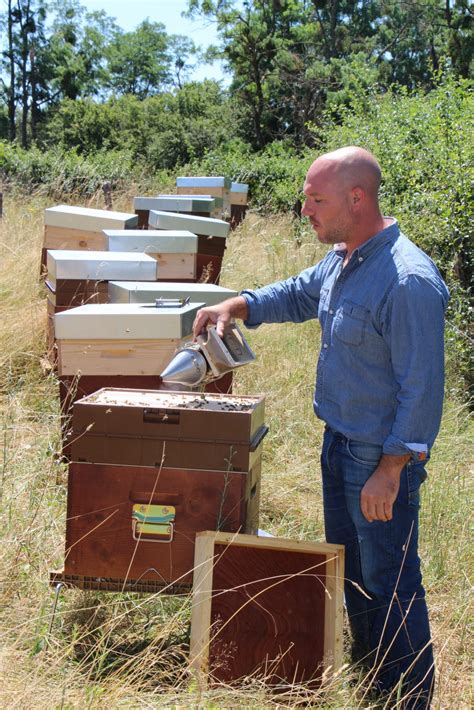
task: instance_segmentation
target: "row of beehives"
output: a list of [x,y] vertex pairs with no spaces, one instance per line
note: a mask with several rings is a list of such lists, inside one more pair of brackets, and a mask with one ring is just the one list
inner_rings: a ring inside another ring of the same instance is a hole
[[[173,282],[171,256],[189,252],[166,251],[165,243],[177,244],[173,237],[195,237],[203,257],[223,256],[229,225],[214,216],[203,217],[204,204],[182,196],[186,207],[199,208],[201,214],[184,214],[184,202],[173,203],[168,195],[166,207],[181,207],[183,213],[175,214],[143,200],[158,200],[162,198],[138,198],[135,207],[142,222],[148,206],[147,233],[130,222],[97,232],[108,250],[98,255],[79,242],[77,251],[51,250],[48,256],[48,297],[55,314],[61,401],[69,424],[65,452],[70,457],[65,563],[63,572],[52,574],[52,581],[82,588],[139,591],[189,591],[194,584],[195,598],[190,652],[198,668],[211,669],[214,676],[225,681],[253,673],[271,660],[270,680],[311,681],[320,678],[322,668],[339,660],[340,589],[335,586],[341,572],[339,548],[257,537],[263,439],[266,433],[263,397],[160,391],[160,372],[178,347],[189,338],[195,313],[202,303],[213,304],[235,293],[214,283]],[[61,228],[63,240],[67,229],[77,230],[78,209],[52,208],[46,220],[74,213],[73,220]],[[189,298],[192,302],[184,305],[156,304],[154,299]],[[216,391],[231,392],[231,374],[213,385]],[[209,543],[226,546],[216,562]],[[216,620],[222,621],[217,637],[209,631]],[[317,609],[320,616],[309,626],[306,618]],[[134,252],[122,252],[127,241],[136,245]],[[189,232],[170,237],[170,230]],[[216,234],[216,222],[226,226]]]
[[[45,210],[45,228],[44,249],[47,269],[49,351],[57,363],[60,377],[69,378],[81,373],[82,394],[93,391],[98,383],[91,381],[84,390],[86,377],[105,376],[142,378],[136,381],[108,382],[115,385],[151,387],[152,383],[143,378],[157,378],[176,348],[190,336],[192,323],[198,307],[204,303],[214,303],[236,293],[217,286],[229,231],[229,222],[186,212],[197,208],[211,210],[218,196],[194,198],[179,195],[151,198],[135,198],[136,215],[66,206],[60,206]],[[193,188],[227,192],[227,178],[182,178],[182,180],[205,184]],[[162,209],[148,209],[149,229],[135,229],[145,200],[148,206]],[[190,303],[171,308],[169,301],[152,308],[157,299],[189,299]],[[167,209],[183,210],[175,213]]]

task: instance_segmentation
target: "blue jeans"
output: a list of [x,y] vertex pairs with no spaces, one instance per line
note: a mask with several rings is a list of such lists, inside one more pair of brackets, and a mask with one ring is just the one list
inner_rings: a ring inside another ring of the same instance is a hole
[[396,706],[412,710],[424,710],[429,707],[434,680],[434,665],[428,617],[417,549],[418,537],[419,488],[426,475],[423,463],[409,462],[401,472],[399,493],[393,508],[393,519],[387,522],[377,521],[369,523],[361,513],[360,498],[362,488],[375,469],[383,453],[380,446],[353,441],[326,428],[321,458],[326,538],[328,543],[345,544],[345,597],[353,642],[353,660],[365,664],[371,669],[374,687],[381,693],[390,693],[402,679],[404,704]]

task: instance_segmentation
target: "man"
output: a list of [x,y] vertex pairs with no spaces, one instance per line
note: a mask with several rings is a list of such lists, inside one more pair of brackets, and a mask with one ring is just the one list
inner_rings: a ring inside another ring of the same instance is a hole
[[448,298],[446,286],[432,261],[400,232],[396,220],[381,215],[377,199],[381,176],[378,162],[368,151],[355,147],[346,147],[319,157],[310,167],[304,186],[306,199],[302,210],[322,243],[334,245],[323,260],[293,278],[253,291],[245,290],[237,297],[198,312],[193,328],[196,336],[209,321],[216,323],[219,334],[231,318],[241,318],[249,328],[268,322],[301,321],[317,317],[321,323],[322,345],[317,367],[314,411],[326,424],[321,460],[326,537],[328,542],[346,545],[345,599],[353,638],[353,658],[372,668],[372,682],[381,693],[397,692],[401,680],[405,708],[428,708],[432,692],[434,671],[428,616],[417,551],[419,488],[426,475],[424,466],[439,428],[442,407],[444,351],[443,344],[444,313]]

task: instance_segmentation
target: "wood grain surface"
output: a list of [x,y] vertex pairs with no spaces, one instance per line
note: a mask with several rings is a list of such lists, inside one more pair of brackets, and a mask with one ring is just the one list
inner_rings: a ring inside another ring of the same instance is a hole
[[266,685],[275,686],[319,681],[324,656],[325,580],[325,556],[300,552],[215,545],[217,559],[214,566],[211,614],[211,642],[209,650],[209,669],[212,676],[220,682],[231,682],[248,675],[257,674],[264,677]]
[[[66,540],[65,573],[101,577],[144,579],[154,579],[168,582],[190,583],[194,564],[194,545],[196,532],[208,529],[234,531],[245,529],[250,482],[246,474],[149,467],[110,466],[79,463],[72,463],[69,468]],[[175,506],[176,510],[174,538],[171,543],[135,541],[132,535],[132,506],[137,503]]]

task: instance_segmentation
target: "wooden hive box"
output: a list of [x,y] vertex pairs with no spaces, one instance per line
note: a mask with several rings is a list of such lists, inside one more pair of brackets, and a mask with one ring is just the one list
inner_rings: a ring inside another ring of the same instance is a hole
[[[74,403],[94,393],[103,388],[122,388],[170,391],[170,386],[163,383],[160,377],[155,375],[117,374],[103,373],[99,375],[59,375],[59,395],[61,415],[62,448],[61,453],[65,460],[70,460],[72,453],[72,443],[75,437],[72,432],[72,415]],[[230,371],[217,380],[207,383],[204,389],[208,393],[227,394],[232,393],[233,375]],[[57,345],[54,340],[54,350],[48,354],[53,365],[57,359]],[[182,389],[178,386],[174,389]]]
[[219,197],[224,200],[225,206],[230,205],[230,198],[231,180],[223,176],[198,176],[194,177],[177,177],[176,181],[177,191],[178,194],[185,194],[194,195],[207,194],[214,197]]
[[[102,388],[123,388],[143,390],[158,390],[169,391],[169,386],[162,383],[161,378],[155,375],[125,375],[104,373],[99,375],[59,375],[59,395],[61,411],[62,447],[62,454],[68,461],[71,457],[71,443],[74,438],[72,434],[72,416],[73,406],[75,402],[96,392]],[[215,381],[206,384],[205,391],[210,393],[227,394],[232,393],[232,371]]]
[[230,220],[231,228],[234,229],[242,222],[245,217],[247,211],[248,191],[248,185],[243,183],[232,182],[231,189],[231,201],[230,214],[231,218]]
[[42,268],[46,263],[46,253],[47,249],[62,250],[104,250],[106,246],[105,237],[102,232],[106,228],[119,229],[132,229],[138,227],[138,219],[135,214],[118,212],[65,205],[59,205],[45,210],[44,217],[44,238],[42,254]]
[[216,210],[215,199],[210,196],[205,197],[201,196],[160,195],[153,197],[134,197],[134,210],[137,215],[139,228],[148,228],[149,210],[156,210],[187,214],[206,217],[213,217]]
[[226,239],[229,235],[230,225],[222,220],[156,211],[151,210],[149,218],[149,227],[162,230],[183,229],[191,231],[198,236],[197,271],[196,276],[198,281],[206,281],[212,283],[218,283],[226,244]]
[[170,361],[177,347],[183,344],[190,336],[196,312],[203,304],[185,304],[182,308],[157,308],[150,304],[113,304],[85,305],[55,315],[55,331],[58,344],[58,369],[60,375],[159,375]]
[[63,580],[75,582],[79,587],[83,578],[95,578],[99,589],[101,582],[115,581],[117,587],[122,580],[122,588],[141,590],[139,583],[154,583],[157,589],[173,584],[191,586],[194,563],[194,546],[196,533],[206,528],[235,532],[240,530],[255,531],[258,525],[258,499],[256,493],[259,486],[260,470],[253,470],[252,476],[237,472],[196,470],[176,468],[108,465],[72,463],[69,468],[68,485],[65,564]]
[[207,684],[240,682],[249,675],[278,691],[290,691],[293,685],[303,684],[310,689],[319,686],[323,672],[329,676],[340,668],[342,660],[344,546],[217,532],[203,532],[196,536],[195,563],[190,650],[192,666],[202,686]]
[[108,294],[110,303],[151,303],[160,298],[190,298],[192,302],[201,302],[208,306],[215,305],[229,298],[237,296],[239,292],[214,284],[200,283],[163,282],[149,283],[128,281],[124,282],[115,281],[109,283]]
[[194,234],[185,230],[104,230],[109,251],[113,253],[122,252],[142,252],[147,254],[158,262],[158,277],[160,281],[167,280],[196,281],[196,267],[198,247],[198,237]]
[[231,182],[230,199],[232,205],[246,206],[248,201],[248,184],[235,182]]
[[81,305],[86,302],[99,303],[107,302],[107,281],[112,280],[132,279],[138,281],[156,281],[158,270],[156,262],[152,257],[144,253],[111,253],[105,251],[47,250],[47,273],[46,284],[48,291],[48,298],[56,306],[70,306]]
[[101,251],[47,250],[47,273],[45,283],[48,299],[48,335],[47,350],[50,361],[55,365],[57,358],[54,327],[54,315],[70,308],[86,304],[108,303],[108,279],[115,278],[134,277],[138,282],[142,279],[156,280],[157,274],[156,260],[145,254],[111,254]]
[[71,460],[98,463],[157,466],[163,459],[166,466],[174,468],[189,468],[248,472],[260,463],[263,447],[262,442],[268,430],[264,423],[264,397],[177,392],[105,388],[73,404]]

